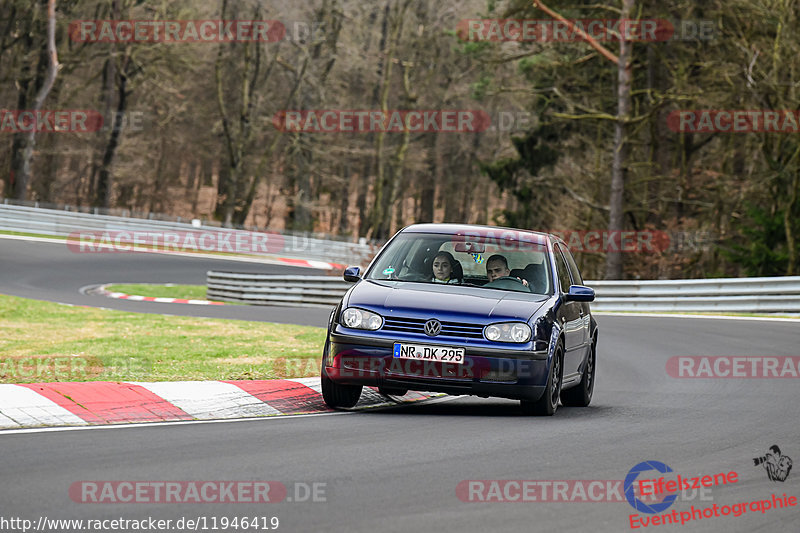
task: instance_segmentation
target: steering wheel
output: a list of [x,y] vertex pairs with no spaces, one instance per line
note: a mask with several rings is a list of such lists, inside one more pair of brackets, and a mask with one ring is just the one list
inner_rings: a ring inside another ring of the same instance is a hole
[[529,286],[523,284],[522,280],[516,277],[510,276],[503,276],[483,285],[483,287],[503,289],[521,292],[531,292]]
[[418,282],[429,281],[429,276],[412,271],[404,275],[402,278],[403,281],[416,281]]

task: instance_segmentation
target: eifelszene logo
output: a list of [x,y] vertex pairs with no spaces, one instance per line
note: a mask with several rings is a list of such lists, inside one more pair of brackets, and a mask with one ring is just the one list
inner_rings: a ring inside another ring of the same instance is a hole
[[666,473],[674,471],[669,466],[659,461],[644,461],[634,466],[627,475],[624,481],[624,490],[625,496],[630,505],[638,511],[650,514],[656,514],[665,510],[671,506],[677,498],[677,494],[668,494],[661,502],[651,503],[652,504],[645,503],[635,495],[636,480],[642,472],[646,472],[651,470],[655,470],[660,473]]

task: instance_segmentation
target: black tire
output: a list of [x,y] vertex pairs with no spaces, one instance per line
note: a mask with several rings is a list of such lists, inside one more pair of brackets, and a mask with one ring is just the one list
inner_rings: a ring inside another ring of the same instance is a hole
[[336,383],[329,378],[323,372],[321,376],[321,386],[323,399],[326,405],[334,409],[350,408],[355,406],[359,401],[363,387],[360,385],[344,385]]
[[596,379],[596,341],[593,340],[588,360],[581,379],[581,384],[573,388],[561,392],[561,401],[564,406],[579,407],[585,407],[590,404]]
[[383,387],[378,387],[378,391],[381,395],[388,396],[404,396],[409,391],[406,389],[399,389]]
[[544,416],[552,416],[556,412],[558,405],[560,396],[563,373],[563,350],[560,343],[556,349],[551,366],[545,391],[540,398],[536,401],[521,400],[521,406],[523,413],[527,415]]

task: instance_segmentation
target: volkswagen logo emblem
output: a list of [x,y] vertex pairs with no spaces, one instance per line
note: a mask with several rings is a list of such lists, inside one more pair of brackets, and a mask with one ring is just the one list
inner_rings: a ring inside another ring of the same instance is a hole
[[435,319],[431,319],[426,322],[424,326],[424,330],[427,336],[436,336],[440,334],[441,330],[441,323]]

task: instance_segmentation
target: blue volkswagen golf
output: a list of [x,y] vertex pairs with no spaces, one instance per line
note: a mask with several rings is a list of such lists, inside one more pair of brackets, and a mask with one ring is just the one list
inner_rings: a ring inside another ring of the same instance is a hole
[[595,386],[598,328],[589,308],[595,292],[586,286],[565,243],[555,235],[515,229],[455,224],[419,224],[404,228],[386,244],[363,273],[358,266],[346,268],[344,279],[354,283],[331,314],[322,362],[322,390],[325,403],[332,408],[349,408],[358,402],[363,386],[374,386],[385,395],[404,395],[408,390],[518,399],[525,414],[554,415],[559,403],[566,406],[588,406]]

